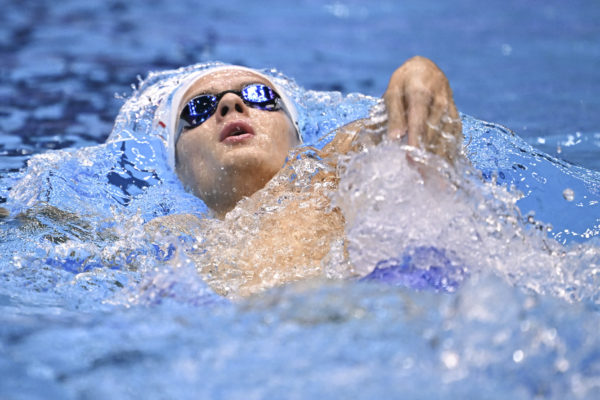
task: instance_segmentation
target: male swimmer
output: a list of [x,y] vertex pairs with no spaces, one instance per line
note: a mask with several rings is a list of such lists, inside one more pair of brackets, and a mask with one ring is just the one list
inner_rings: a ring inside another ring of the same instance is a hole
[[[160,125],[166,127],[170,143],[170,161],[184,185],[207,204],[217,215],[222,216],[233,208],[239,200],[260,190],[281,169],[290,150],[301,143],[301,135],[298,131],[295,108],[284,92],[271,82],[267,76],[247,68],[232,66],[224,66],[193,74],[176,89],[169,111],[161,117]],[[413,57],[393,73],[384,97],[388,115],[387,137],[393,140],[406,139],[409,145],[424,148],[452,160],[456,156],[462,133],[460,121],[446,76],[432,61],[422,57]],[[359,120],[338,130],[336,137],[328,147],[328,151],[348,151],[350,141],[367,121]]]
[[[216,291],[225,295],[247,295],[281,283],[323,274],[323,261],[330,253],[332,246],[343,246],[344,217],[338,209],[331,209],[325,188],[335,188],[337,180],[334,172],[323,173],[312,181],[322,183],[299,194],[287,185],[290,179],[273,179],[282,170],[288,153],[303,141],[296,122],[296,110],[286,94],[265,75],[247,68],[230,66],[195,73],[182,82],[163,106],[169,108],[156,113],[157,125],[165,129],[168,138],[169,162],[186,188],[203,200],[222,222],[218,224],[191,216],[169,216],[157,219],[147,225],[147,231],[194,232],[194,226],[204,226],[202,242],[207,251],[195,256],[198,267]],[[423,57],[413,57],[393,73],[383,97],[388,115],[387,136],[388,140],[405,140],[407,144],[436,153],[451,162],[458,156],[462,142],[462,127],[447,78],[433,62]],[[338,130],[334,138],[323,150],[323,156],[344,153],[356,148],[359,135],[372,121],[358,120]],[[240,229],[240,215],[251,215],[257,229]],[[227,230],[235,231],[237,243],[224,244]],[[239,213],[234,217],[226,216],[242,202],[247,214]],[[266,212],[260,205],[275,198],[273,211]]]
[[[247,68],[231,66],[211,69],[194,74],[179,85],[167,110],[160,117],[160,125],[167,130],[170,163],[186,187],[202,200],[221,218],[236,205],[240,199],[251,195],[265,186],[282,167],[289,151],[302,142],[301,135],[296,124],[296,109],[284,92],[271,82],[267,76]],[[442,71],[431,61],[422,57],[413,57],[392,74],[388,87],[383,96],[388,114],[387,137],[393,140],[405,139],[410,146],[422,147],[445,157],[451,161],[456,157],[462,136],[461,125],[448,81]],[[348,152],[356,135],[370,121],[358,120],[338,130],[334,139],[326,148],[326,152]],[[8,216],[8,211],[0,207],[0,218]]]

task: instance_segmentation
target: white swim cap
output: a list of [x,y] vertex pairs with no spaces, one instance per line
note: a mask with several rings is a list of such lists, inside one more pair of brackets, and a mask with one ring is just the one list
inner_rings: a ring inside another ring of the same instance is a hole
[[252,69],[246,67],[231,65],[224,65],[206,69],[192,73],[184,78],[176,87],[174,91],[164,100],[161,103],[156,111],[154,119],[154,129],[163,130],[164,134],[160,135],[165,141],[169,166],[175,171],[175,152],[176,144],[180,131],[178,128],[181,111],[184,105],[182,104],[183,98],[190,86],[200,78],[209,74],[224,70],[244,71],[253,73],[268,81],[279,95],[297,132],[299,140],[302,142],[302,138],[297,124],[298,118],[298,113],[294,104],[284,91],[282,87],[273,82],[271,77]]

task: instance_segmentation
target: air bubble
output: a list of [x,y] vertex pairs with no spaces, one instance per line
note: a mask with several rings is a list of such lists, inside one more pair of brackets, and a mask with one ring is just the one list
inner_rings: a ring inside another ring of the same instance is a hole
[[458,354],[456,352],[452,351],[444,351],[441,355],[441,359],[446,368],[451,369],[453,369],[457,367],[459,363],[460,358]]
[[513,353],[513,361],[516,363],[520,363],[523,361],[524,357],[524,353],[522,350],[518,350]]
[[570,202],[574,200],[574,192],[572,189],[568,188],[567,188],[563,191],[563,195],[564,199]]

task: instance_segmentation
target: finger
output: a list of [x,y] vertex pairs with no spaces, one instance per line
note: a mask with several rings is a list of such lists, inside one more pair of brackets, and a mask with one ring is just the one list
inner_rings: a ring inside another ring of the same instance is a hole
[[451,131],[452,128],[451,123],[444,119],[446,122],[442,122],[439,127],[438,142],[433,152],[451,162],[455,157],[457,153],[457,143],[456,138],[452,136]]
[[404,96],[397,90],[392,93],[386,93],[384,100],[385,100],[388,117],[388,124],[387,128],[388,132],[388,138],[394,140],[398,140],[407,134],[406,111],[406,107],[404,103]]
[[431,151],[445,158],[449,161],[453,161],[458,156],[462,142],[463,137],[462,134],[462,126],[459,118],[452,118],[449,113],[445,113],[440,120],[440,130],[438,135],[439,141],[436,148]]
[[443,95],[439,95],[433,100],[432,105],[429,109],[429,114],[427,118],[426,129],[424,137],[424,144],[427,149],[435,152],[436,147],[443,141],[442,132],[442,127],[443,123],[442,120],[447,111],[448,106],[444,96]]
[[446,135],[450,138],[449,142],[452,146],[451,153],[450,153],[453,157],[457,157],[461,151],[463,144],[464,137],[462,131],[462,124],[457,112],[455,108],[453,114],[452,111],[449,116],[448,115],[444,127],[444,131]]
[[460,121],[458,117],[458,113],[452,99],[452,91],[447,83],[442,85],[433,93],[436,93],[429,111],[426,133],[424,137],[425,142],[425,146],[429,151],[448,158],[448,155],[455,154],[458,145],[461,141],[459,137],[462,132],[460,125]]
[[446,104],[444,107],[444,111],[440,118],[440,122],[442,126],[442,130],[441,132],[446,141],[453,141],[459,145],[462,141],[462,125],[459,114],[453,101],[451,97],[447,97]]
[[432,98],[425,92],[418,92],[413,94],[409,100],[408,111],[408,144],[412,146],[417,147],[424,144],[422,139],[426,139],[427,125]]

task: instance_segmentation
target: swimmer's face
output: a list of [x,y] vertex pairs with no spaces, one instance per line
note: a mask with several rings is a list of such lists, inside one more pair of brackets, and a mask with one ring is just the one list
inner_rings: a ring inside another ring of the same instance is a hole
[[[192,190],[194,194],[203,199],[209,207],[218,212],[227,212],[244,196],[249,196],[264,186],[281,168],[290,149],[298,144],[295,128],[284,110],[270,111],[253,108],[245,104],[239,96],[233,93],[227,93],[221,99],[214,114],[200,125],[182,132],[176,144],[176,170],[184,185]],[[249,71],[231,70],[222,70],[201,77],[187,90],[179,109],[191,99],[201,94],[217,94],[227,90],[239,91],[248,84],[259,83],[274,87],[269,81]]]

